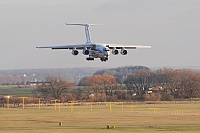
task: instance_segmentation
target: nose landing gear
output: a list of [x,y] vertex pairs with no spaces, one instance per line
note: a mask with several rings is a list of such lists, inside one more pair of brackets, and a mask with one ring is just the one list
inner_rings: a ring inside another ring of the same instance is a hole
[[89,61],[94,61],[94,58],[90,57],[89,57],[85,59]]

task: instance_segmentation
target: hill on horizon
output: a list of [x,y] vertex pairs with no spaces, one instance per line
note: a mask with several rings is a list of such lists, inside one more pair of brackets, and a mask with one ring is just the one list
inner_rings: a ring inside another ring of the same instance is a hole
[[61,77],[68,81],[72,83],[78,83],[78,82],[82,77],[89,76],[93,75],[96,71],[101,70],[104,68],[99,68],[95,67],[97,68],[50,68],[44,69],[46,68],[40,69],[27,69],[9,70],[0,70],[0,84],[4,83],[8,83],[10,84],[13,82],[21,82],[32,81],[30,82],[37,81],[42,81],[48,76]]

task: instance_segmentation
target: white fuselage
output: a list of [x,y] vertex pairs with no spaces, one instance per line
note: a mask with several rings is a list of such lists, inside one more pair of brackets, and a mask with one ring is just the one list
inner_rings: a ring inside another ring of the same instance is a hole
[[93,44],[93,47],[90,49],[89,56],[95,58],[107,58],[110,54],[110,49],[107,47],[103,45],[99,44]]

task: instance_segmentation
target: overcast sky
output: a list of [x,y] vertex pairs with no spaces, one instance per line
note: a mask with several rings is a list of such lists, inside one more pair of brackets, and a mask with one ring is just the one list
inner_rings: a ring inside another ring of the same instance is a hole
[[[189,66],[196,67],[200,67],[200,0],[0,0],[0,70],[14,69],[41,68],[55,68],[100,67],[111,67],[130,66],[141,65],[149,67],[172,67],[176,66],[185,67]],[[36,49],[37,46],[50,46],[55,45],[78,44],[86,42],[84,30],[84,27],[66,26],[65,23],[102,23],[105,25],[90,27],[92,41],[96,43],[115,43],[132,44],[151,45],[152,49],[144,49],[128,50],[128,55],[124,56],[120,55],[111,55],[108,62],[101,62],[98,58],[94,61],[86,61],[86,56],[81,53],[77,56],[73,56],[69,50]]]

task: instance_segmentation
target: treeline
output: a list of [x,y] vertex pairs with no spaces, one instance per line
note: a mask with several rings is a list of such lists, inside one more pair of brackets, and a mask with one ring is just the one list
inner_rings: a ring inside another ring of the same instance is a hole
[[94,75],[102,75],[106,73],[110,75],[113,75],[115,78],[116,76],[116,78],[119,83],[123,83],[124,79],[129,75],[132,73],[139,72],[137,71],[144,70],[149,70],[151,69],[145,66],[125,66],[127,67],[122,67],[107,69],[100,70],[94,73]]
[[136,73],[129,75],[124,81],[124,83],[128,89],[130,95],[135,94],[137,94],[136,95],[138,99],[151,100],[168,100],[181,99],[196,98],[200,98],[200,72],[186,69],[175,69],[166,68],[155,71],[140,71]]
[[132,100],[143,101],[147,100],[156,101],[168,101],[172,100],[181,99],[200,98],[200,72],[186,69],[175,69],[166,68],[153,71],[149,69],[145,69],[133,72],[126,76],[122,82],[122,83],[114,76],[110,74],[106,73],[102,74],[96,74],[92,76],[84,77],[79,82],[80,87],[74,87],[66,81],[62,79],[53,77],[47,77],[45,84],[39,85],[36,90],[35,94],[39,97],[40,96],[47,98],[52,98],[60,99],[63,101],[77,100],[88,101],[99,101],[103,102],[108,101],[134,101]]
[[0,76],[0,85],[24,85],[26,84],[25,80],[26,82],[26,77],[22,76],[23,75],[19,76],[13,76],[9,75],[11,76]]
[[107,98],[103,100],[109,101],[108,100],[144,100],[157,100],[155,101],[166,100],[184,99],[195,98],[200,98],[200,72],[186,69],[175,69],[165,68],[159,70],[153,71],[146,69],[148,70],[141,70],[134,72],[130,74],[124,79],[123,84],[117,83],[117,81],[113,79],[117,77],[115,77],[107,74],[100,75],[96,75],[80,80],[80,82],[81,82],[85,81],[85,85],[86,87],[90,86],[93,91],[94,94],[103,95]]
[[[61,75],[68,75],[63,72],[63,74],[53,75],[49,75],[42,79],[43,82],[38,82],[39,85],[35,86],[33,93],[33,97],[41,97],[47,99],[60,99],[63,101],[79,100],[86,101],[134,101],[132,100],[141,101],[149,100],[154,101],[168,101],[172,100],[183,99],[200,98],[200,72],[198,71],[186,69],[175,69],[167,68],[155,70],[151,70],[147,67],[141,66],[137,66],[133,67],[121,67],[119,68],[96,71],[92,77],[92,74],[79,76],[78,87],[77,84],[72,84],[71,81]],[[22,85],[27,83],[27,76],[28,75],[32,75],[31,79],[34,80],[35,74],[30,72],[25,77],[21,72],[21,76],[13,75],[1,76],[3,75],[1,72],[0,78],[0,82],[5,84],[16,83]],[[75,68],[74,72],[79,72]],[[88,72],[89,68],[85,71]],[[93,69],[90,73],[95,70]]]

